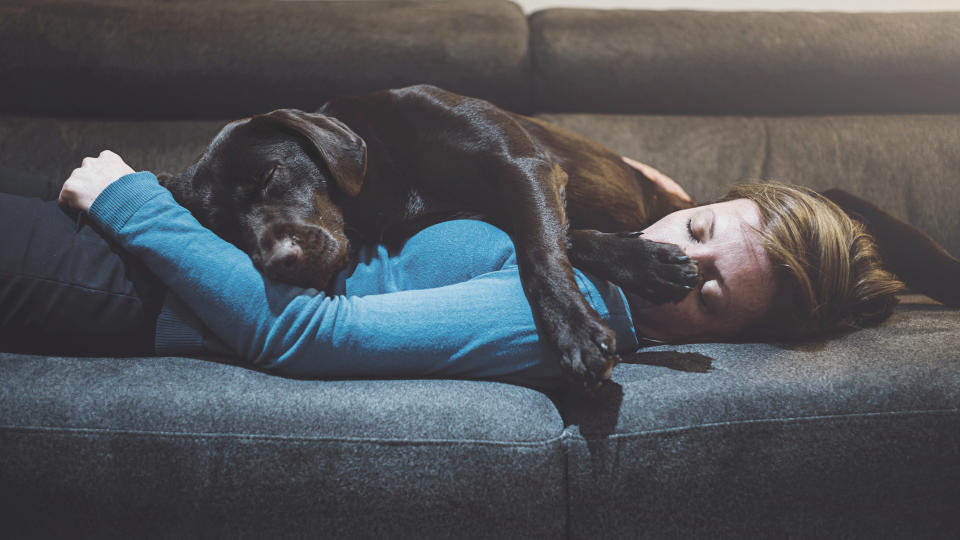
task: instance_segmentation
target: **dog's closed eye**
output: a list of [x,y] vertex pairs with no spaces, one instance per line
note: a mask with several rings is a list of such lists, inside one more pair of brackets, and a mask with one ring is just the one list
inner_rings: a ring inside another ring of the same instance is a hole
[[278,171],[282,167],[279,163],[275,163],[262,175],[260,184],[261,188],[261,196],[266,197],[267,191],[275,177]]

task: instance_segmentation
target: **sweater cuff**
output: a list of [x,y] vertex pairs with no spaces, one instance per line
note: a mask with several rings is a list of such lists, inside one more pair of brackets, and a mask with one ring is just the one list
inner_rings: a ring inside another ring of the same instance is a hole
[[164,300],[162,308],[157,320],[154,347],[156,356],[195,356],[203,354],[203,332],[202,323],[191,313],[173,293],[168,291]]
[[89,209],[88,214],[105,227],[117,234],[132,216],[148,201],[167,191],[159,183],[155,175],[147,170],[128,174],[111,183],[97,198]]
[[167,291],[160,314],[157,321],[154,344],[154,353],[158,356],[186,356],[190,357],[207,356],[236,356],[233,352],[207,328],[201,320],[171,291]]
[[[640,346],[633,323],[627,299],[621,288],[611,283],[575,268],[575,274],[579,286],[581,290],[601,317],[616,334],[617,353],[624,353],[633,352]],[[603,313],[599,307],[606,307],[607,312]]]

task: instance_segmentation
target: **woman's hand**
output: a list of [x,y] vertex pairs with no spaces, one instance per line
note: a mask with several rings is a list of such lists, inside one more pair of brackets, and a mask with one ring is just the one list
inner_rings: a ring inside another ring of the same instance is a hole
[[621,155],[623,161],[633,168],[639,171],[666,191],[675,195],[687,202],[692,202],[692,199],[683,188],[667,175],[648,165]]
[[74,170],[63,185],[58,200],[58,205],[86,212],[104,189],[119,178],[127,174],[135,172],[131,167],[124,162],[120,156],[109,150],[103,150],[98,157],[88,157],[83,159],[81,167]]

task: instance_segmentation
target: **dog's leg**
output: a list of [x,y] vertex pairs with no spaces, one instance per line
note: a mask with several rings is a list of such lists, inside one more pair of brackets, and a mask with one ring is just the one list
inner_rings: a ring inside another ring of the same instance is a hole
[[[530,185],[533,189],[519,189],[520,196],[504,202],[513,217],[512,236],[516,248],[521,278],[541,333],[547,343],[556,346],[564,367],[588,388],[609,377],[610,369],[620,359],[615,353],[615,337],[586,301],[576,284],[571,264],[619,284],[656,303],[681,301],[700,279],[696,264],[685,255],[679,247],[638,238],[639,234],[601,233],[597,231],[574,231],[568,235],[568,227],[563,209],[563,189],[566,175],[558,165],[533,160],[525,163],[538,163],[530,178],[517,181],[519,186]],[[501,180],[513,175],[502,170],[498,176]]]
[[566,253],[566,231],[568,226],[563,208],[563,189],[567,176],[558,165],[535,159],[510,159],[497,168],[496,179],[505,189],[501,200],[510,223],[508,227],[516,248],[521,280],[544,343],[556,351],[563,367],[571,378],[589,388],[608,377],[611,367],[620,360],[616,352],[615,335],[588,303],[577,286],[572,267]]
[[391,141],[382,150],[390,155],[383,159],[409,179],[415,191],[460,209],[480,213],[511,236],[516,249],[520,278],[544,346],[557,354],[564,371],[574,380],[590,388],[608,376],[610,368],[618,360],[614,333],[595,312],[577,286],[574,272],[566,253],[567,220],[564,201],[567,173],[536,143],[515,117],[486,101],[464,97],[429,86],[417,86],[378,94],[375,100],[330,102],[323,108],[327,114],[343,116],[346,123],[367,128],[366,138]]

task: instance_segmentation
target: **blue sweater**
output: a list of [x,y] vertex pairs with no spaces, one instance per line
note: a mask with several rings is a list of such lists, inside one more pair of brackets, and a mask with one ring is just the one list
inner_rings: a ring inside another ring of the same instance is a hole
[[[185,355],[203,353],[204,333],[212,333],[231,352],[254,366],[288,376],[319,378],[372,377],[429,377],[491,379],[549,388],[563,381],[558,362],[539,342],[532,314],[521,286],[513,244],[505,232],[483,222],[471,220],[450,221],[427,228],[407,241],[399,253],[389,254],[383,246],[364,246],[355,270],[337,276],[337,294],[331,295],[274,281],[259,273],[247,255],[199,224],[148,171],[124,175],[97,198],[88,213],[125,248],[140,257],[171,292],[157,326],[157,353]],[[620,288],[576,271],[577,284],[590,303],[616,333],[619,352],[632,351],[638,346],[626,300]]]

